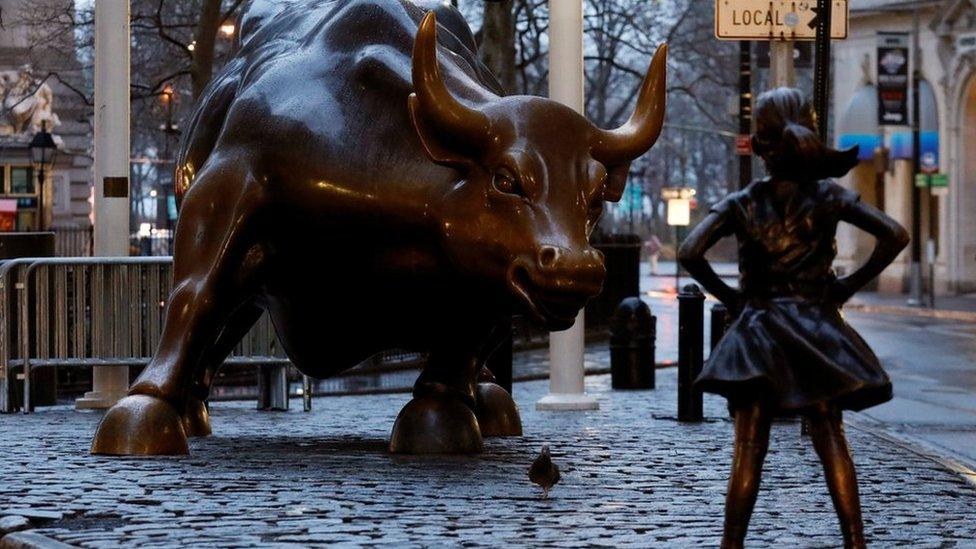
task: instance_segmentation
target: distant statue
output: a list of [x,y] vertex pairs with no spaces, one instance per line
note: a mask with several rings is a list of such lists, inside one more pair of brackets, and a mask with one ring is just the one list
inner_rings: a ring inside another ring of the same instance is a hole
[[[872,350],[842,317],[838,309],[858,290],[881,273],[909,243],[906,229],[879,210],[859,200],[859,196],[829,179],[844,175],[857,164],[857,150],[837,151],[826,146],[817,138],[816,115],[800,90],[782,88],[761,95],[756,102],[757,128],[752,147],[764,161],[770,175],[719,202],[689,236],[679,252],[681,264],[737,317],[715,350],[696,384],[702,390],[726,396],[736,421],[733,465],[727,494],[723,547],[742,547],[756,498],[772,420],[777,415],[802,414],[808,419],[815,448],[824,467],[828,485],[848,548],[865,546],[856,476],[841,422],[842,409],[859,410],[885,402],[892,397],[891,383]],[[831,266],[836,255],[835,232],[843,220],[877,237],[877,247],[864,265],[848,276],[838,279]],[[730,288],[717,275],[703,256],[721,237],[735,235],[739,243],[740,290]]]
[[5,115],[0,120],[0,135],[16,135],[37,133],[45,123],[48,130],[60,125],[60,118],[53,112],[54,92],[47,83],[36,81],[29,66],[25,66],[19,70],[0,71],[0,104]]

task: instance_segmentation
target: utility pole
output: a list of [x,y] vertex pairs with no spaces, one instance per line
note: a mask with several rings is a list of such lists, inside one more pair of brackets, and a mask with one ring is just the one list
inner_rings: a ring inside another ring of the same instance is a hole
[[[549,92],[550,98],[582,113],[584,109],[583,18],[583,0],[549,0],[549,15]],[[565,331],[550,333],[550,393],[538,401],[536,407],[541,410],[596,410],[599,406],[596,399],[585,394],[584,347],[584,316],[581,310],[573,327]]]
[[826,143],[828,139],[830,84],[830,75],[832,28],[832,0],[818,0],[818,15],[816,33],[815,71],[814,86],[814,106],[818,119],[818,125],[821,141]]
[[[130,131],[129,127],[130,89],[130,25],[128,0],[100,0],[95,6],[95,44],[94,191],[94,256],[129,256],[129,179]],[[107,408],[126,395],[128,388],[128,367],[93,367],[93,390],[75,402],[78,408]]]
[[[752,74],[751,41],[739,41],[739,61],[740,65],[739,78],[739,139],[748,139],[752,132]],[[753,175],[752,164],[752,155],[739,150],[739,188],[744,189],[751,183]],[[743,149],[748,150],[745,145]]]
[[919,12],[917,8],[913,12],[912,90],[912,171],[911,184],[912,230],[910,286],[910,295],[908,301],[909,306],[923,306],[922,296],[923,290],[921,256],[922,252],[921,217],[921,190],[916,182],[920,171],[920,45],[920,23]]

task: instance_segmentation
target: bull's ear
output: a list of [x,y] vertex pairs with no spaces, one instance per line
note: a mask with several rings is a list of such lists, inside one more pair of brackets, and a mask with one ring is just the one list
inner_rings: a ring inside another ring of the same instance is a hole
[[619,164],[615,166],[608,166],[608,172],[605,184],[604,195],[604,200],[610,202],[617,202],[621,199],[625,189],[631,163],[630,162]]
[[466,169],[471,167],[473,163],[469,158],[445,145],[444,141],[430,125],[425,122],[420,109],[419,100],[416,94],[411,94],[408,99],[409,112],[415,130],[429,158],[435,163],[452,167]]

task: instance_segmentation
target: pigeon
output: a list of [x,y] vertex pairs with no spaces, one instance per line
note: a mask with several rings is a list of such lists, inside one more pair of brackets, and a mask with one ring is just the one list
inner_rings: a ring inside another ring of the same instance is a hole
[[552,462],[549,446],[544,444],[539,455],[534,461],[528,471],[530,481],[542,487],[543,491],[543,499],[547,499],[550,489],[560,481],[560,474],[558,466]]

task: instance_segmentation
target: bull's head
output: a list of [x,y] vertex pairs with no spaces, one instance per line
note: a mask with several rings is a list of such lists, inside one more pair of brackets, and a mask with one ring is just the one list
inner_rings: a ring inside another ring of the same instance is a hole
[[609,131],[597,128],[584,117],[560,103],[539,97],[519,96],[500,98],[475,107],[464,104],[446,88],[438,65],[435,15],[429,12],[420,25],[413,54],[413,82],[415,91],[408,100],[414,126],[430,158],[439,164],[455,167],[465,176],[432,212],[441,228],[447,250],[458,266],[469,273],[501,284],[531,315],[551,329],[567,329],[587,300],[600,292],[605,276],[604,257],[589,244],[589,236],[602,213],[604,201],[618,201],[622,195],[631,161],[651,148],[661,132],[665,110],[666,46],[662,45],[654,57],[639,94],[636,110],[624,127]]

